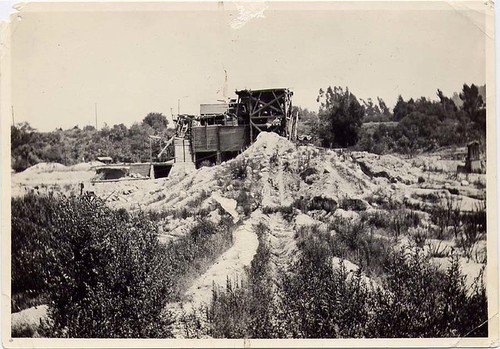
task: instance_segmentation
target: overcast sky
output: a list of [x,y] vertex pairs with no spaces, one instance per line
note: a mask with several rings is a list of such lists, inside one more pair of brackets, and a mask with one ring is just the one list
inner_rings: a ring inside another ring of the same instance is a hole
[[[367,4],[334,4],[308,5],[309,11],[297,11],[298,5],[269,3],[237,5],[233,3],[204,4],[201,10],[194,11],[194,5],[182,5],[185,11],[169,10],[168,5],[141,5],[144,11],[132,11],[130,5],[73,4],[70,11],[62,11],[62,4],[54,4],[40,12],[41,4],[31,4],[20,12],[22,20],[16,22],[12,32],[12,101],[16,123],[25,121],[42,131],[94,124],[94,104],[98,104],[98,126],[141,121],[148,112],[161,112],[170,117],[171,108],[176,112],[179,98],[181,113],[199,113],[199,103],[213,103],[227,95],[232,98],[235,89],[252,88],[289,87],[294,91],[293,104],[317,110],[316,98],[319,88],[336,85],[347,86],[358,98],[381,97],[392,107],[400,93],[405,98],[424,96],[434,98],[438,87],[448,95],[460,90],[463,83],[485,84],[485,52],[484,15],[465,6],[453,7],[443,2],[431,6],[427,4],[392,3],[389,10],[367,10]],[[244,24],[237,18],[252,17]]]

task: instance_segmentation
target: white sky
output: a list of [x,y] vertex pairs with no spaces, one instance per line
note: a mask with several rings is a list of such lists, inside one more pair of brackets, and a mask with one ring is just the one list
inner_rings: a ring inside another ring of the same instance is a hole
[[199,113],[199,103],[214,103],[223,96],[224,68],[228,74],[227,92],[234,97],[234,90],[245,88],[290,87],[294,92],[293,104],[317,110],[316,98],[319,88],[336,85],[347,86],[358,98],[381,97],[392,107],[400,93],[404,98],[424,96],[434,98],[438,87],[448,95],[460,90],[463,83],[485,84],[485,51],[484,14],[463,6],[451,8],[448,2],[436,4],[395,3],[378,5],[389,10],[374,10],[374,4],[308,4],[308,11],[298,11],[299,4],[242,4],[244,11],[252,7],[263,12],[263,17],[256,16],[238,29],[231,28],[241,9],[233,3],[203,4],[203,10],[194,11],[196,5],[182,5],[186,11],[174,11],[167,4],[141,5],[142,11],[132,11],[130,7],[106,4],[72,4],[72,11],[62,11],[62,4],[41,5],[31,4],[20,12],[22,20],[15,23],[12,33],[12,100],[16,122],[26,121],[39,130],[49,130],[94,124],[94,102],[98,103],[99,126],[123,123],[128,126],[143,119],[148,112],[161,112],[170,117],[170,108],[176,112],[179,98],[182,113]]

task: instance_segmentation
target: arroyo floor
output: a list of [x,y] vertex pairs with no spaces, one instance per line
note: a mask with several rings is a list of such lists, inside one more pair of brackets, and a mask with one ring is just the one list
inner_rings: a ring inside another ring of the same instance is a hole
[[184,300],[179,303],[170,304],[166,307],[173,313],[176,318],[173,331],[176,338],[184,338],[185,334],[181,324],[181,316],[192,314],[200,309],[209,305],[212,298],[212,292],[214,285],[226,287],[228,277],[233,282],[241,282],[245,277],[246,271],[250,266],[258,247],[259,243],[257,235],[254,230],[253,226],[261,221],[262,215],[261,210],[255,210],[249,218],[239,224],[233,233],[233,245],[218,258],[214,262],[207,271],[198,277],[184,294]]
[[[92,185],[89,180],[93,177],[92,164],[81,164],[68,167],[58,164],[39,164],[21,173],[12,175],[12,196],[22,195],[32,190],[43,193],[52,190],[78,194],[80,181],[85,183],[85,190],[92,191],[113,208],[123,208],[131,211],[138,210],[170,212],[160,223],[159,237],[162,242],[174,241],[187,234],[196,221],[195,214],[201,210],[213,210],[207,217],[215,224],[220,223],[220,216],[214,207],[221,207],[239,224],[233,235],[233,245],[188,286],[181,303],[170,304],[168,308],[178,315],[209,303],[212,296],[213,282],[225,288],[228,275],[233,280],[241,280],[249,267],[258,247],[258,240],[253,228],[254,224],[262,222],[268,226],[272,263],[276,270],[289,266],[296,250],[294,234],[300,226],[318,224],[322,226],[339,218],[354,220],[359,219],[361,212],[352,208],[338,209],[333,213],[311,210],[298,214],[292,222],[288,222],[278,213],[264,214],[258,209],[248,219],[242,220],[242,208],[235,203],[240,192],[244,191],[263,208],[288,207],[297,199],[342,202],[345,198],[365,204],[364,211],[391,214],[381,206],[380,202],[391,202],[416,206],[443,205],[453,196],[462,211],[471,211],[484,200],[486,192],[486,176],[482,174],[456,174],[456,167],[464,162],[455,159],[456,151],[420,155],[410,159],[401,156],[327,150],[309,146],[297,146],[275,134],[261,133],[256,142],[235,159],[214,167],[204,167],[186,175],[181,173],[157,180],[127,181]],[[484,264],[461,258],[462,271],[467,275],[467,285],[473,281]],[[246,179],[235,178],[232,171],[236,164],[244,164]],[[428,243],[455,246],[454,241],[436,241],[430,238]],[[185,335],[177,325],[174,335],[181,338]],[[433,258],[437,265],[445,263],[447,258]],[[428,214],[421,212],[425,224],[430,224]],[[485,250],[487,240],[483,239],[477,245]],[[187,217],[177,214],[185,209],[189,210]],[[428,201],[430,197],[436,198],[436,202]]]

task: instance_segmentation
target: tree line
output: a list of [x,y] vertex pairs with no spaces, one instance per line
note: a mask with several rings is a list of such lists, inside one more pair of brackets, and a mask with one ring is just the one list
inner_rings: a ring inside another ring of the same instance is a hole
[[425,97],[406,100],[400,95],[392,112],[381,98],[377,98],[377,104],[370,99],[366,100],[359,99],[347,88],[329,86],[326,90],[320,89],[317,101],[320,105],[318,112],[312,112],[306,109],[297,108],[303,124],[301,131],[310,134],[314,143],[324,147],[351,147],[381,154],[391,152],[410,154],[420,151],[430,151],[442,146],[462,146],[473,139],[485,144],[486,132],[486,115],[485,86],[468,85],[464,84],[461,92],[450,97],[445,96],[441,90],[437,90],[437,100],[431,100]]
[[[162,113],[150,113],[139,123],[135,123],[129,128],[122,123],[110,127],[106,125],[100,130],[88,125],[81,128],[77,126],[67,130],[58,129],[50,132],[39,132],[27,123],[11,126],[11,160],[12,168],[16,171],[21,171],[40,162],[56,162],[67,165],[71,165],[81,162],[96,160],[98,156],[109,156],[119,162],[132,162],[149,161],[150,155],[148,136],[153,135],[160,136],[165,139],[172,135],[174,131],[168,127],[168,120]],[[159,150],[160,145],[157,141],[152,145]]]

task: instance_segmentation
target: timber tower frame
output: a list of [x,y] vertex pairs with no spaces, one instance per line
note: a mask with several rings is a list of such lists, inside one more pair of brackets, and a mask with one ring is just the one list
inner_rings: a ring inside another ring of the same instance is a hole
[[248,90],[235,91],[238,96],[238,101],[236,105],[236,114],[239,120],[249,125],[250,141],[252,144],[261,131],[275,132],[288,139],[294,141],[297,139],[297,129],[298,115],[292,112],[292,98],[293,92],[286,88],[278,89]]

